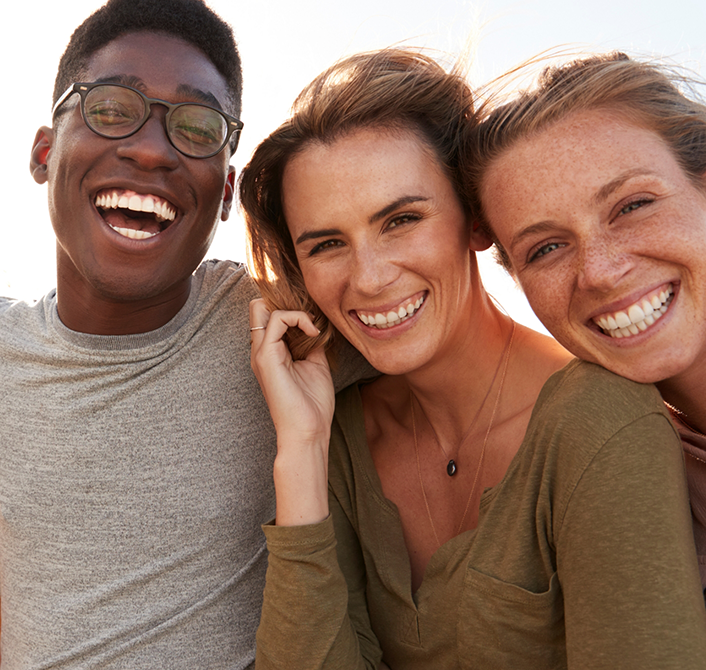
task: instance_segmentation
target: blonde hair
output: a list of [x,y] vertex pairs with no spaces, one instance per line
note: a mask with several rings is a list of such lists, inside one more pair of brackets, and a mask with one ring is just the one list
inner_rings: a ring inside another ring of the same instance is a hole
[[303,90],[294,103],[291,117],[259,145],[239,178],[240,200],[245,216],[249,248],[249,267],[269,308],[301,310],[310,313],[321,334],[318,338],[308,338],[296,329],[290,329],[288,343],[294,359],[303,358],[312,349],[322,345],[330,349],[337,333],[307,292],[284,215],[282,203],[282,176],[288,161],[312,143],[329,143],[358,128],[376,126],[394,130],[412,128],[433,151],[464,204],[468,209],[461,163],[474,119],[471,88],[457,69],[448,72],[433,59],[415,50],[403,48],[390,48],[346,58],[325,71]]
[[[481,120],[475,131],[472,149],[466,156],[466,177],[481,224],[495,241],[498,260],[511,272],[511,263],[507,254],[494,236],[484,214],[480,194],[483,177],[490,164],[522,138],[536,133],[572,113],[603,108],[617,111],[630,121],[659,135],[671,150],[684,171],[700,188],[704,188],[702,178],[706,170],[706,106],[699,100],[696,91],[697,80],[663,64],[633,60],[623,53],[615,52],[581,58],[561,65],[545,68],[533,89],[521,93],[509,103],[494,107],[492,97],[479,111]],[[697,100],[686,97],[685,89]]]

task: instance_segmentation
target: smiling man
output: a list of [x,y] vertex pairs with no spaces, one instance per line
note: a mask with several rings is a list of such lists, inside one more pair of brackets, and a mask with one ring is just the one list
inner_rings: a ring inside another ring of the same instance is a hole
[[47,184],[50,214],[57,241],[58,286],[35,305],[0,299],[0,560],[3,668],[245,668],[252,662],[267,556],[260,525],[273,516],[272,468],[275,433],[249,363],[248,302],[257,295],[242,266],[229,262],[202,262],[219,221],[228,219],[233,197],[234,171],[229,163],[240,133],[241,64],[230,28],[199,0],[112,0],[78,27],[61,61],[56,81],[52,126],[38,130],[31,154],[31,171],[38,184]]

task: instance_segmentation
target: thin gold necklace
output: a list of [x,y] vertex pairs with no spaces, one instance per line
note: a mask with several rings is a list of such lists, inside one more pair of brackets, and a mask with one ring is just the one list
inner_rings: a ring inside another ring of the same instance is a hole
[[[434,427],[431,423],[418,400],[417,402],[427,423],[431,429],[437,444],[447,460],[446,470],[448,477],[452,477],[458,472],[458,465],[457,461],[461,448],[473,430],[483,408],[491,392],[500,369],[500,365],[503,359],[501,357],[487,391],[474,416],[467,430],[459,441],[455,451],[456,455],[456,459],[449,457],[440,440]],[[414,424],[414,411],[413,402],[416,398],[410,388],[411,398],[411,403],[412,419]],[[513,320],[513,334],[515,323]]]
[[702,437],[706,437],[706,434],[702,433],[687,421],[688,416],[681,410],[667,401],[663,401],[665,405],[678,415],[679,420],[690,430],[698,435]]
[[[498,391],[491,416],[483,442],[479,461],[461,521],[454,537],[460,533],[472,500],[483,464],[488,440],[499,404],[503,388],[516,327],[516,323],[513,320],[511,332],[500,359],[486,396],[481,404],[481,408],[491,391],[499,370],[503,368]],[[441,546],[431,513],[423,481],[419,457],[418,445],[413,403],[413,394],[410,388],[410,398],[411,414],[416,462],[420,485],[427,513],[434,536],[437,543],[437,548]],[[479,414],[479,409],[471,425],[473,425]],[[469,435],[469,429],[463,439]],[[439,441],[434,430],[435,438]]]

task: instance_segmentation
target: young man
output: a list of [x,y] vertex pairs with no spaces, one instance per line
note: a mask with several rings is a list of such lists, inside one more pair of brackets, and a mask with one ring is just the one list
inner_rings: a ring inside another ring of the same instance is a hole
[[267,561],[261,524],[274,516],[274,497],[271,482],[275,440],[270,418],[249,364],[248,302],[257,295],[243,268],[233,262],[202,262],[219,220],[227,220],[233,199],[234,169],[228,164],[240,131],[241,62],[229,27],[199,0],[112,0],[77,28],[58,68],[52,126],[38,130],[30,164],[34,180],[48,186],[50,213],[57,240],[58,286],[34,306],[0,298],[0,569],[3,668],[241,669],[251,664]]

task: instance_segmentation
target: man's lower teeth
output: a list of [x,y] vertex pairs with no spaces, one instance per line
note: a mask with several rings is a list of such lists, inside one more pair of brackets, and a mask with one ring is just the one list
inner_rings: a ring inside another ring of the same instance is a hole
[[156,235],[156,233],[152,233],[145,231],[130,229],[123,228],[111,226],[111,228],[117,232],[121,235],[133,239],[147,239],[152,237]]

